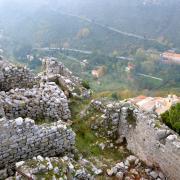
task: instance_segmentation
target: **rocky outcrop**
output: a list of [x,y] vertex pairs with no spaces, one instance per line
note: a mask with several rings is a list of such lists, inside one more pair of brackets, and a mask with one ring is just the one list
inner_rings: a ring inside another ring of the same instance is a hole
[[68,151],[72,151],[74,147],[75,141],[75,135],[72,130],[67,128],[65,124],[60,121],[47,125],[46,124],[42,125],[35,125],[34,121],[28,118],[23,119],[19,118],[12,120],[8,120],[4,118],[0,120],[0,142],[1,140],[0,149],[0,169],[5,167],[18,161],[28,159],[38,155],[47,156],[53,156],[62,154]]
[[153,113],[148,112],[144,112],[140,110],[136,107],[130,103],[124,101],[117,103],[104,103],[101,101],[93,101],[92,106],[103,113],[102,118],[104,121],[96,124],[100,130],[101,125],[106,130],[106,134],[112,138],[116,138],[118,143],[123,143],[121,142],[126,141],[128,149],[139,157],[143,161],[150,166],[155,166],[162,169],[162,170],[169,179],[175,180],[180,177],[180,173],[178,170],[180,166],[180,139],[179,135],[160,122],[157,115]]
[[18,66],[16,66],[6,61],[2,60],[0,60],[0,91],[9,91],[10,89],[17,88],[29,88],[33,87],[33,85],[37,84],[37,83],[39,79],[38,77],[34,77],[36,76],[28,69],[24,67]]
[[4,112],[5,116],[10,119],[20,117],[27,117],[32,118],[36,120],[40,120],[44,119],[57,121],[58,119],[67,120],[70,118],[70,111],[68,107],[68,104],[67,99],[62,90],[53,82],[48,82],[46,83],[40,83],[40,85],[39,86],[35,86],[31,89],[18,89],[20,88],[13,89],[8,92],[0,92],[1,108]]

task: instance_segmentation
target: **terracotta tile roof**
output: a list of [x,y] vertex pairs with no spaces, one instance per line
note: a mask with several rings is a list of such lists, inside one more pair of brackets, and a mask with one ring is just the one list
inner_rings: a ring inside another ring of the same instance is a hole
[[144,99],[148,97],[142,95],[131,99],[130,100],[131,102],[135,104]]
[[158,114],[161,114],[168,110],[172,105],[173,104],[179,102],[180,102],[180,98],[174,95],[172,97],[171,95],[166,98],[158,97],[153,97],[139,96],[128,100],[132,103],[136,105],[141,109],[145,111],[154,111]]
[[180,54],[173,53],[169,52],[166,52],[162,54],[162,57],[165,58],[175,60],[179,60],[180,62]]

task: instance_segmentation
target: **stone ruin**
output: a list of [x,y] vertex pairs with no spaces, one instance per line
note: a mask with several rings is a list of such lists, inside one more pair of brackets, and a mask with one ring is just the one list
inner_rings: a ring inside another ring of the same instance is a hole
[[68,120],[70,117],[70,111],[68,107],[67,99],[62,90],[53,82],[49,82],[45,83],[41,83],[39,86],[35,86],[31,89],[27,88],[29,89],[22,88],[24,89],[15,88],[17,89],[12,89],[8,92],[0,92],[0,100],[3,111],[2,114],[4,114],[9,119],[21,117],[27,117],[32,118],[36,120],[40,120],[44,119],[56,121],[60,119],[64,120]]
[[68,96],[75,96],[82,97],[80,96],[86,97],[90,97],[90,90],[88,90],[82,86],[82,82],[81,81],[78,77],[74,76],[72,72],[64,66],[61,62],[57,62],[54,58],[46,58],[42,60],[43,70],[44,68],[43,76],[45,80],[56,82],[61,88],[65,93]]
[[[25,160],[39,155],[48,156],[62,155],[66,152],[70,152],[74,150],[75,140],[75,133],[62,121],[67,121],[70,117],[70,111],[68,107],[68,100],[65,94],[67,92],[72,94],[76,94],[77,88],[81,97],[86,90],[81,84],[81,80],[72,75],[72,73],[60,63],[54,61],[46,60],[44,66],[45,68],[42,74],[36,76],[29,70],[23,67],[17,67],[5,61],[0,60],[0,142],[0,169],[6,168],[5,171],[0,170],[0,177],[2,172],[7,172],[8,175],[12,175],[10,167],[18,161]],[[128,149],[149,165],[158,167],[164,172],[168,179],[177,180],[180,176],[180,171],[178,171],[180,166],[180,136],[160,122],[156,114],[144,112],[136,107],[132,103],[123,101],[118,103],[113,103],[93,100],[91,107],[101,112],[102,121],[96,122],[95,125],[98,130],[106,134],[114,139],[119,143],[126,142]],[[39,119],[54,121],[52,124],[35,125],[35,121]]]
[[60,121],[58,121],[49,125],[35,125],[34,120],[28,118],[22,119],[24,118],[18,118],[13,120],[9,120],[3,117],[0,121],[0,142],[1,140],[0,149],[0,169],[7,167],[9,165],[19,161],[29,159],[39,155],[45,156],[51,156],[60,155],[67,151],[71,151],[73,149],[75,142],[75,135],[72,130],[67,128],[65,124]]
[[20,66],[16,66],[6,61],[2,60],[0,60],[0,91],[9,91],[10,89],[19,88],[31,88],[38,82],[39,78],[34,75],[30,70],[24,67]]
[[[52,82],[43,75],[36,76],[28,69],[24,67],[18,67],[4,60],[0,60],[0,133],[0,169],[4,168],[8,169],[13,164],[21,160],[25,160],[39,155],[46,156],[52,156],[64,154],[64,153],[73,151],[75,142],[75,134],[71,129],[67,128],[65,121],[67,121],[71,116],[68,104],[68,100],[63,91],[55,82]],[[43,120],[55,121],[54,123],[41,125],[36,125],[34,121]],[[66,73],[62,70],[63,75],[71,79],[70,72],[67,68],[66,70],[69,73]],[[54,73],[61,74],[61,69],[53,71],[53,65],[51,76]],[[50,70],[45,70],[47,76]],[[8,175],[12,175],[9,171]],[[60,68],[59,65],[55,68]],[[1,177],[1,170],[0,175]]]
[[[0,117],[6,116],[8,118],[27,117],[32,118],[36,120],[44,119],[57,121],[57,120],[61,119],[66,121],[71,117],[69,108],[68,107],[68,101],[66,96],[63,91],[50,77],[61,77],[72,79],[73,87],[75,83],[77,87],[80,83],[79,78],[73,76],[71,72],[60,63],[47,61],[46,66],[44,66],[44,74],[36,76],[28,69],[23,67],[18,67],[6,61],[2,60],[0,62],[0,97]],[[66,90],[71,91],[71,87],[69,85],[70,80],[63,83],[65,88],[66,85]]]
[[[135,154],[149,166],[154,166],[161,169],[167,177],[169,179],[175,180],[179,179],[180,175],[179,166],[180,168],[180,136],[164,124],[160,122],[159,118],[156,114],[140,110],[135,106],[131,103],[123,101],[119,103],[107,103],[103,101],[93,100],[90,108],[94,108],[102,113],[102,121],[98,120],[94,125],[100,132],[105,132],[107,136],[109,136],[115,139],[117,143],[127,142],[127,147],[131,152]],[[106,129],[106,131],[103,130]]]
[[73,73],[60,62],[57,62],[55,59],[51,58],[47,58],[43,60],[43,68],[45,71],[47,76],[49,77],[58,75],[63,76],[66,78],[70,79],[74,84],[80,84],[80,79],[77,77],[73,75]]

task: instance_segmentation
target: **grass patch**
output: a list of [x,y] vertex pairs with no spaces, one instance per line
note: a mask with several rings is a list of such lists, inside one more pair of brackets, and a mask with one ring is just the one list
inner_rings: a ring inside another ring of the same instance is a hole
[[72,127],[73,129],[76,133],[77,134],[76,139],[76,145],[78,149],[83,155],[83,156],[87,157],[94,156],[99,156],[101,153],[100,148],[96,145],[95,144],[97,141],[97,137],[95,135],[94,131],[92,131],[90,127],[91,125],[90,121],[89,121],[88,117],[84,118],[82,119],[84,120],[79,119],[79,121],[77,118]]
[[[99,146],[100,143],[106,143],[108,139],[104,137],[97,137],[96,135],[96,131],[92,130],[91,128],[92,122],[93,124],[95,120],[102,115],[101,113],[96,110],[91,110],[91,112],[88,108],[88,113],[84,115],[82,119],[82,117],[80,117],[80,113],[89,107],[90,100],[82,100],[76,101],[78,100],[72,100],[71,103],[70,107],[72,112],[72,116],[73,122],[72,129],[75,131],[76,135],[76,146],[79,151],[84,157],[88,159],[92,159],[93,157],[98,158],[101,162],[116,161],[121,160],[125,157],[127,152],[124,151],[119,149],[111,148],[106,147],[103,151]],[[106,130],[104,129],[104,131],[108,131]]]

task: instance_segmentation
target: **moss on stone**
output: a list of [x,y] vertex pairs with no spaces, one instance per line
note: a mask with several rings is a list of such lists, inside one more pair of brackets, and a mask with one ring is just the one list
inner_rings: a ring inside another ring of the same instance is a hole
[[156,121],[155,124],[155,128],[161,128],[161,124],[160,121]]

